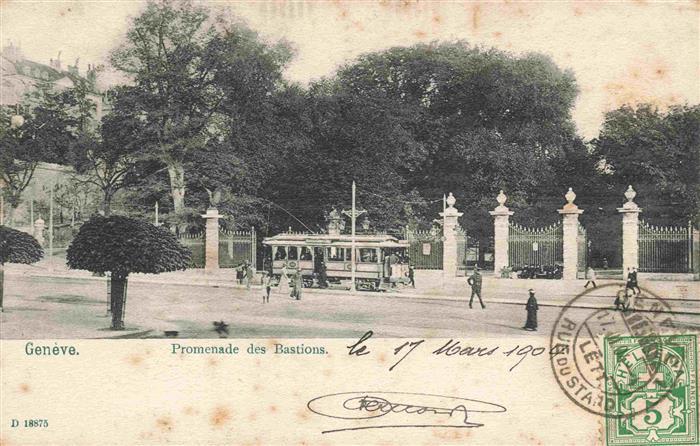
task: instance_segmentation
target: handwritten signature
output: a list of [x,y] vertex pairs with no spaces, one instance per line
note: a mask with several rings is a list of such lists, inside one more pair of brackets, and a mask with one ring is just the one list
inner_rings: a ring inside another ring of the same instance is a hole
[[[481,428],[484,424],[471,420],[471,414],[478,413],[499,413],[506,412],[506,408],[498,404],[473,399],[421,393],[401,392],[343,392],[320,396],[312,399],[307,404],[308,409],[314,413],[324,417],[345,420],[352,420],[375,419],[392,414],[399,416],[403,415],[402,420],[411,419],[415,416],[421,416],[425,423],[406,422],[380,425],[375,424],[321,431],[325,434],[336,432],[369,429],[396,428],[425,428],[429,427],[450,428]],[[451,420],[454,415],[458,420],[451,423],[438,422],[438,418],[447,416]]]

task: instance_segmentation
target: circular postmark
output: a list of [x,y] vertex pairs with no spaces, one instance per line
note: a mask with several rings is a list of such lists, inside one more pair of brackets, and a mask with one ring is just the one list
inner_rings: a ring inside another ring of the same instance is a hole
[[[644,287],[639,295],[632,298],[629,307],[625,305],[616,310],[613,303],[620,289],[624,290],[625,282],[616,282],[588,289],[568,302],[559,314],[553,326],[550,338],[550,351],[551,367],[558,384],[568,398],[580,407],[592,413],[611,418],[627,417],[648,410],[666,397],[679,375],[672,371],[682,366],[677,359],[668,354],[663,335],[673,333],[674,322],[670,304]],[[629,400],[631,396],[640,393],[649,394],[653,391],[657,398],[641,407],[630,405],[621,410],[618,402],[622,399]],[[601,291],[611,296],[609,302],[602,302],[604,309],[596,300],[595,309],[584,298],[594,292],[599,295]],[[673,381],[663,381],[667,378]]]

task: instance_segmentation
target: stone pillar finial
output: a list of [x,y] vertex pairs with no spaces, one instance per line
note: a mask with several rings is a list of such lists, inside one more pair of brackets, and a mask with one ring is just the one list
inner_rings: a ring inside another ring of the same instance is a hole
[[639,214],[643,210],[633,201],[637,194],[630,184],[624,194],[627,200],[622,207],[617,209],[622,215],[622,225],[623,277],[625,277],[629,268],[639,268],[639,258],[638,235]]
[[577,194],[570,187],[565,195],[567,203],[557,212],[562,215],[563,223],[562,227],[563,231],[563,279],[576,279],[578,270],[578,216],[584,212],[574,203]]
[[41,246],[44,246],[45,242],[44,236],[45,222],[40,216],[35,220],[34,225],[33,236],[38,242]]
[[494,269],[495,277],[499,277],[502,269],[509,266],[509,247],[508,243],[509,223],[509,217],[514,214],[505,205],[507,197],[502,189],[496,198],[499,205],[493,210],[488,212],[494,217]]
[[505,195],[503,190],[501,189],[496,199],[499,204],[499,206],[504,206],[507,199],[507,196]]
[[454,208],[454,206],[456,203],[456,199],[451,191],[448,195],[448,196],[446,199],[446,203],[449,209],[450,208]]
[[329,214],[327,218],[328,223],[327,227],[327,231],[329,235],[339,235],[344,228],[344,222],[339,212],[334,208],[333,208]]
[[567,199],[568,204],[573,204],[574,200],[576,199],[576,195],[574,191],[573,191],[571,187],[569,187],[567,192],[565,195],[566,201]]

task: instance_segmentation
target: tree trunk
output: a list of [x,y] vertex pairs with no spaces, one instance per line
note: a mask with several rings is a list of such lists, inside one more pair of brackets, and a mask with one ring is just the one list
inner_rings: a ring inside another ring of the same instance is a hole
[[104,191],[102,210],[103,210],[105,217],[110,216],[111,212],[111,204],[113,197],[114,193],[110,190],[105,190],[107,191]]
[[3,305],[4,285],[4,263],[0,263],[0,312],[4,311],[3,310]]
[[127,294],[127,284],[128,280],[126,276],[124,276],[112,273],[111,282],[111,298],[112,320],[111,330],[124,330],[124,322],[123,322],[126,298]]
[[16,216],[19,206],[17,205],[15,206],[11,205],[10,204],[8,213],[4,224],[10,227],[14,227],[15,225],[15,220]]
[[172,162],[168,164],[168,170],[170,181],[171,194],[173,201],[175,214],[181,212],[184,208],[185,184],[185,176],[184,167],[181,162]]

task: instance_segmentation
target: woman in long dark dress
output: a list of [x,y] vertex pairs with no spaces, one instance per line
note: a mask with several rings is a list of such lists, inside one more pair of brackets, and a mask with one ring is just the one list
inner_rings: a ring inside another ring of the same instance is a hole
[[538,306],[534,291],[533,289],[529,289],[529,298],[526,305],[527,317],[526,323],[524,327],[525,330],[536,331],[537,327],[537,316]]

